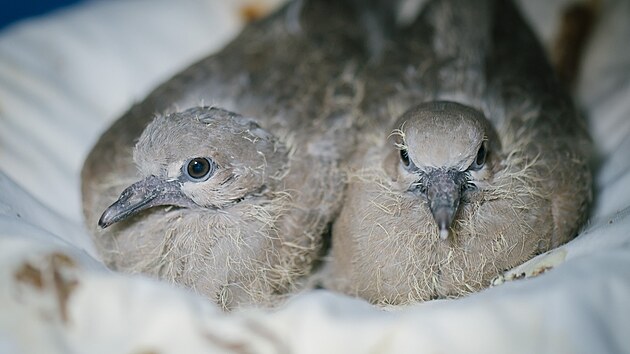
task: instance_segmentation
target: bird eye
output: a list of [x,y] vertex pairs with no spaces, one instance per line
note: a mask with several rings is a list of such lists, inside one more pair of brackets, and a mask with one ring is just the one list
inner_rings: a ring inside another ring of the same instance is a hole
[[206,179],[214,170],[214,164],[206,158],[197,157],[189,161],[186,168],[186,172],[189,177],[194,180],[198,181]]
[[400,152],[400,157],[402,162],[406,167],[410,165],[410,160],[409,158],[407,149],[401,149]]
[[487,143],[483,142],[478,151],[475,159],[471,165],[469,169],[475,171],[481,169],[484,165],[486,160],[487,152],[486,144]]

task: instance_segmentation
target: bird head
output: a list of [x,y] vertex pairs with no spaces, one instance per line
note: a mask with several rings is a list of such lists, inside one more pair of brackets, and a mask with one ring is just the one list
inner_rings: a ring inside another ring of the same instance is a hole
[[272,188],[285,169],[288,159],[287,148],[272,135],[259,126],[254,120],[229,111],[213,107],[197,107],[164,116],[158,116],[145,128],[133,151],[133,157],[142,178],[124,190],[116,202],[106,209],[99,220],[99,226],[104,228],[149,208],[160,206],[173,206],[183,208],[223,209],[250,197],[260,195]]
[[456,216],[464,195],[469,191],[482,189],[492,177],[498,157],[499,143],[494,129],[482,113],[468,106],[453,102],[443,101],[434,101],[421,104],[410,109],[399,118],[390,137],[393,141],[393,147],[388,156],[385,168],[400,185],[403,193],[424,199],[437,225],[441,239],[448,239],[451,226]]

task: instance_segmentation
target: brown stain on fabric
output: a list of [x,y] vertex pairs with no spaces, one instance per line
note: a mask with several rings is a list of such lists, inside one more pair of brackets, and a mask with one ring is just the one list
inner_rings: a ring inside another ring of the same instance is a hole
[[239,14],[246,24],[247,23],[255,21],[261,18],[266,15],[270,11],[269,7],[259,2],[251,2],[253,3],[246,4],[239,8]]
[[64,323],[68,323],[68,302],[70,297],[79,284],[75,278],[68,275],[68,270],[72,270],[77,268],[76,262],[67,255],[61,253],[55,252],[44,257],[43,260],[36,265],[26,262],[14,273],[14,277],[15,281],[31,287],[40,292],[52,292],[56,298],[61,319]]
[[22,283],[27,284],[38,289],[38,290],[42,290],[44,282],[42,275],[40,270],[27,263],[25,263],[15,272],[14,276],[16,281]]
[[561,16],[560,22],[560,26],[555,39],[552,50],[552,61],[560,78],[568,88],[572,88],[578,78],[583,54],[598,17],[600,5],[600,0],[591,0],[578,2],[568,5],[564,10]]

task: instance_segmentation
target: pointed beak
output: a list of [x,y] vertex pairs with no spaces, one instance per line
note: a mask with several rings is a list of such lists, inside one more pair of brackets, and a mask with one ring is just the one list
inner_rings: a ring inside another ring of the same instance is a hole
[[440,232],[440,238],[446,240],[450,233],[450,228],[460,202],[462,188],[458,171],[447,171],[439,169],[428,174],[427,195],[430,209]]
[[117,201],[115,202],[105,210],[99,220],[98,224],[101,228],[105,228],[115,223],[128,218],[142,211],[155,206],[164,205],[171,205],[183,207],[189,207],[195,204],[181,192],[181,185],[178,180],[169,181],[165,181],[155,176],[150,176],[130,186],[123,191]]

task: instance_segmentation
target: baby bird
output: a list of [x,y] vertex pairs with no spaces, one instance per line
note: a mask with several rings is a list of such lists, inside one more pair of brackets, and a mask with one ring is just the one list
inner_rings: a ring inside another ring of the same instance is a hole
[[[396,125],[398,129],[393,133],[394,143],[400,155],[390,157],[388,163],[396,179],[394,188],[400,192],[409,192],[425,197],[428,208],[438,228],[440,239],[447,240],[452,223],[465,190],[471,188],[488,187],[484,182],[491,178],[497,162],[486,158],[489,150],[497,151],[500,146],[492,126],[479,111],[458,103],[445,101],[433,101],[416,106],[402,115]],[[427,234],[434,226],[430,224]]]
[[[130,273],[143,273],[188,287],[228,309],[241,306],[277,304],[291,292],[298,291],[320,255],[324,234],[340,207],[344,183],[339,165],[354,148],[352,113],[360,100],[361,84],[353,80],[359,63],[367,61],[363,35],[353,7],[342,2],[325,0],[295,2],[263,21],[249,25],[238,38],[219,53],[202,60],[160,86],[143,101],[133,107],[103,134],[83,165],[82,178],[84,213],[102,260],[113,269]],[[212,106],[199,106],[199,102],[212,102]]]
[[367,103],[363,106],[365,143],[359,146],[351,161],[349,183],[340,217],[334,224],[331,256],[324,283],[326,287],[357,296],[381,305],[402,304],[432,299],[457,297],[487,287],[496,275],[572,238],[585,218],[591,196],[591,175],[588,165],[590,143],[585,125],[555,78],[542,49],[512,3],[504,0],[474,2],[453,0],[449,1],[429,1],[416,21],[395,33],[383,63],[367,76],[366,101],[380,97],[388,103],[377,106]]
[[215,294],[221,303],[246,301],[248,297],[261,297],[274,291],[272,283],[280,281],[290,269],[284,262],[301,262],[317,246],[313,241],[295,233],[282,238],[278,233],[275,219],[288,212],[291,197],[283,191],[282,179],[289,166],[289,152],[285,144],[263,129],[253,120],[219,108],[195,107],[187,110],[156,118],[146,127],[133,151],[133,158],[142,179],[126,188],[115,202],[104,211],[98,222],[101,228],[111,227],[112,238],[102,234],[97,240],[100,249],[117,251],[110,256],[117,269],[127,271],[139,270],[189,286],[204,294]]

